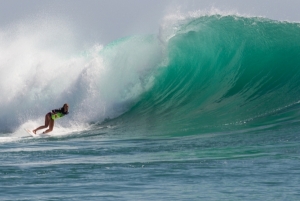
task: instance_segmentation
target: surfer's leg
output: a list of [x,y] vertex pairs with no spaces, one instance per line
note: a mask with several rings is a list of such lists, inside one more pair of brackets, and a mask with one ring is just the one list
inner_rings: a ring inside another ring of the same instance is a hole
[[51,115],[49,113],[47,114],[46,114],[45,118],[45,122],[44,126],[41,126],[37,128],[34,130],[33,131],[33,132],[35,135],[37,131],[41,129],[47,128],[49,126],[50,120],[54,121],[51,119]]
[[49,121],[49,129],[48,129],[42,133],[44,134],[48,133],[52,131],[54,126],[54,120],[50,118]]

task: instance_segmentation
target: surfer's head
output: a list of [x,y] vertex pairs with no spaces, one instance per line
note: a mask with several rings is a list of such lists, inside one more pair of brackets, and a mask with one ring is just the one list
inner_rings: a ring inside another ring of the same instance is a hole
[[69,107],[67,103],[66,102],[63,106],[64,112],[68,112],[68,107]]

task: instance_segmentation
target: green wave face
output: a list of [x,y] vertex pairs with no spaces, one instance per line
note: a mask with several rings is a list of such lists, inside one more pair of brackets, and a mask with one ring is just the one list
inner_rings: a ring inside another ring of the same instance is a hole
[[167,56],[168,64],[159,68],[153,87],[143,95],[140,101],[128,112],[121,117],[123,121],[134,122],[147,127],[162,129],[171,131],[188,129],[195,133],[201,132],[207,128],[224,129],[232,129],[236,126],[263,117],[272,115],[298,103],[300,95],[300,24],[294,23],[273,21],[261,18],[249,18],[234,16],[215,16],[205,16],[189,20],[180,25],[176,33],[167,43]]

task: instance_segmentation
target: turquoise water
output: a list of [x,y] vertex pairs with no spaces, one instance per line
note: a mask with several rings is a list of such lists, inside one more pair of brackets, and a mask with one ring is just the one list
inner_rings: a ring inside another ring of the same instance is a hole
[[299,127],[294,128],[282,128],[262,129],[258,131],[242,130],[237,132],[211,133],[186,137],[142,138],[129,138],[121,129],[103,129],[57,138],[35,139],[29,138],[1,145],[1,200],[95,200],[99,199],[106,200],[189,200],[296,200],[299,196]]
[[[24,80],[27,85],[11,99],[7,98],[0,106],[3,112],[0,118],[0,156],[1,200],[205,200],[299,200],[300,196],[299,178],[300,126],[299,84],[300,72],[300,25],[296,23],[274,21],[262,18],[234,16],[211,15],[183,19],[162,30],[163,34],[146,36],[134,36],[118,40],[91,53],[84,53],[70,62],[76,66],[84,66],[62,83],[58,92],[54,81],[59,80],[61,75],[54,75],[50,83],[45,85],[29,82],[33,75],[27,75]],[[57,122],[55,129],[50,137],[32,138],[22,131],[22,127],[35,127],[43,121],[43,114],[39,113],[61,102],[68,102],[70,106],[70,115]],[[12,112],[10,118],[4,118],[11,107],[18,108],[18,113]],[[48,96],[63,94],[52,102],[46,101]],[[64,57],[62,68],[72,68]],[[9,98],[7,91],[1,88],[3,94]],[[46,71],[48,67],[39,67]],[[25,95],[31,98],[24,100]],[[41,91],[46,93],[36,95]]]

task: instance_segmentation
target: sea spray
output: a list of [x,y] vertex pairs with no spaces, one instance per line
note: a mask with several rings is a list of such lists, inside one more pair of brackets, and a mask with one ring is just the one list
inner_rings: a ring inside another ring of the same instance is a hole
[[38,24],[25,21],[9,29],[1,30],[0,47],[1,52],[0,69],[1,73],[0,78],[0,132],[13,132],[27,122],[37,122],[33,125],[43,124],[46,113],[55,108],[59,108],[67,101],[70,106],[70,113],[68,117],[58,121],[56,125],[68,126],[102,121],[106,118],[114,118],[128,109],[138,98],[140,94],[152,87],[152,70],[157,67],[161,59],[160,43],[155,36],[136,36],[124,38],[113,42],[104,47],[98,44],[84,52],[72,46],[75,38],[68,28],[60,29],[61,26],[54,23],[47,24],[47,26],[35,26]]

